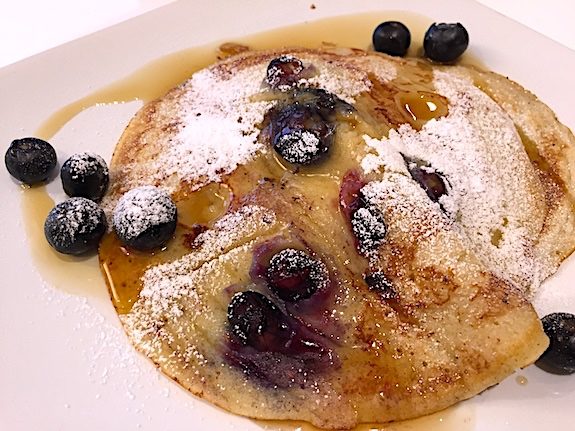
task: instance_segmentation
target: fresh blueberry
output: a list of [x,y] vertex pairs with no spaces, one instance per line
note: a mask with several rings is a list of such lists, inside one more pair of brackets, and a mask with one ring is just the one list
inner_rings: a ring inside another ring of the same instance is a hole
[[442,196],[447,194],[447,188],[443,176],[428,165],[421,161],[404,157],[409,172],[413,179],[418,182],[431,200],[437,203]]
[[461,56],[467,48],[469,43],[469,36],[467,31],[463,25],[459,23],[434,23],[425,33],[423,46],[426,56],[433,61],[442,62],[452,62]]
[[76,196],[83,197],[96,201],[100,201],[107,189],[109,180],[109,175],[107,166],[103,158],[96,154],[84,152],[72,156],[63,163],[60,173],[63,187],[67,195],[72,197]]
[[106,231],[106,219],[103,210],[95,203],[88,199],[80,197],[74,197],[63,202],[55,206],[48,215],[44,225],[44,230],[45,236],[50,245],[56,250],[61,253],[75,255],[82,254],[96,250],[102,237]]
[[409,29],[405,25],[400,22],[394,21],[387,21],[378,25],[374,31],[372,37],[372,42],[375,50],[387,54],[394,56],[403,56],[406,54],[411,42],[411,37]]
[[320,261],[315,259],[304,251],[291,248],[287,248],[277,253],[271,258],[269,266],[266,272],[266,280],[271,290],[279,297],[285,301],[296,302],[310,297],[319,290],[326,286],[328,279],[327,270],[324,264]]
[[113,228],[121,242],[130,247],[142,251],[155,249],[163,246],[172,238],[177,224],[177,207],[167,192],[152,186],[143,186],[131,190],[123,195],[119,200],[113,214]]
[[366,275],[364,279],[370,290],[377,292],[381,298],[386,299],[392,299],[397,297],[397,293],[393,285],[385,275],[383,272],[378,271]]
[[54,148],[47,142],[38,138],[29,137],[12,141],[5,155],[5,164],[10,174],[18,180],[26,184],[31,185],[45,181],[56,166],[57,158]]
[[568,313],[552,313],[542,318],[542,322],[544,330],[550,341],[549,347],[535,363],[538,367],[552,374],[567,375],[575,373],[575,315]]
[[297,58],[291,55],[283,55],[272,60],[267,67],[266,76],[266,82],[273,88],[282,91],[286,91],[293,87],[300,78],[300,74],[304,69],[303,63]]

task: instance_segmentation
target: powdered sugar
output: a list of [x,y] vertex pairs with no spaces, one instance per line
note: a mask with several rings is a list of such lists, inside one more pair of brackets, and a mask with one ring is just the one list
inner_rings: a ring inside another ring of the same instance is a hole
[[383,169],[387,172],[394,172],[410,177],[403,156],[423,160],[448,180],[449,193],[441,197],[439,202],[480,258],[499,276],[526,288],[536,286],[553,270],[531,252],[532,243],[544,221],[537,218],[540,213],[538,200],[543,198],[535,195],[537,179],[511,120],[490,98],[466,80],[445,72],[435,71],[434,83],[438,93],[449,99],[449,114],[445,117],[430,121],[418,132],[406,124],[390,132],[388,139],[376,140],[366,137],[365,142],[375,151],[362,160],[362,167],[366,173]]
[[53,243],[61,245],[68,245],[73,244],[78,236],[95,231],[100,225],[104,223],[104,217],[103,212],[96,203],[88,199],[80,197],[75,197],[67,200],[56,206],[49,214],[46,223],[46,229],[50,234],[50,238]]
[[74,154],[64,163],[67,164],[71,174],[71,178],[74,180],[92,175],[101,170],[104,175],[108,175],[108,171],[107,164],[101,156],[95,153],[89,152],[84,152],[82,153]]

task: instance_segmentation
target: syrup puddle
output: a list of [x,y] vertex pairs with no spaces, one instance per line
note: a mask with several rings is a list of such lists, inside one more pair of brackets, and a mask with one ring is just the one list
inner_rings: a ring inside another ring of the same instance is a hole
[[30,247],[30,252],[36,267],[46,282],[53,287],[71,294],[85,296],[107,298],[107,293],[99,269],[97,256],[79,257],[68,256],[54,251],[47,242],[44,235],[44,222],[49,212],[54,206],[54,201],[49,195],[43,185],[27,188],[22,191],[22,211],[24,216],[23,221],[26,230],[26,234]]
[[[474,409],[466,403],[429,415],[415,419],[398,422],[394,422],[382,425],[372,424],[362,424],[350,431],[471,431],[475,429],[475,418]],[[321,431],[320,429],[306,423],[293,421],[254,421],[266,431]]]

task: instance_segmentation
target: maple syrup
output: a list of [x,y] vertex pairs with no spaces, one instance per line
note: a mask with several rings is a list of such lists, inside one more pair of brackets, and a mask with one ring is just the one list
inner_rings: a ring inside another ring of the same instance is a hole
[[414,91],[410,92],[403,92],[396,95],[395,100],[405,118],[412,126],[415,130],[421,130],[424,124],[431,120],[446,116],[448,112],[447,100],[442,96],[433,92],[423,91]]
[[[36,131],[36,135],[48,140],[79,113],[95,105],[123,103],[136,100],[146,102],[156,99],[187,78],[194,72],[211,64],[217,59],[245,45],[253,49],[263,49],[287,46],[319,47],[323,44],[365,49],[370,49],[371,34],[376,25],[385,20],[400,20],[411,29],[413,44],[407,55],[412,56],[421,55],[421,42],[425,31],[434,20],[412,13],[391,11],[325,19],[240,38],[218,52],[220,42],[201,47],[196,47],[171,54],[146,65],[132,74],[62,108],[45,121]],[[106,276],[113,302],[119,314],[128,312],[136,299],[141,288],[137,274],[142,274],[148,266],[170,261],[182,255],[182,240],[187,235],[194,235],[194,224],[210,224],[224,212],[231,199],[231,191],[216,185],[214,190],[207,188],[183,197],[178,203],[182,218],[176,231],[174,244],[152,254],[129,250],[122,246],[114,234],[108,234],[101,243],[102,254],[108,257],[101,262],[103,272]],[[43,187],[24,190],[22,206],[34,261],[45,279],[55,287],[77,294],[88,295],[93,291],[106,296],[96,258],[81,259],[60,255],[49,247],[43,236],[43,221],[54,203]],[[422,62],[418,72],[422,77],[418,86],[405,86],[406,94],[399,93],[395,102],[400,104],[405,113],[407,121],[420,127],[424,122],[446,114],[447,105],[436,97],[431,86],[431,74]],[[469,406],[459,406],[424,418],[383,426],[360,426],[356,430],[386,430],[390,431],[425,430],[464,430],[473,428],[473,412]],[[311,426],[288,422],[260,422],[263,428],[271,430],[314,430]],[[301,176],[316,177],[329,174],[327,170],[319,173],[300,172]],[[467,53],[462,59],[463,63],[475,62]],[[120,260],[122,265],[121,271],[115,267]],[[326,167],[333,171],[327,162]]]
[[94,255],[83,257],[70,256],[58,253],[50,247],[44,235],[44,222],[49,212],[54,206],[54,200],[48,195],[45,186],[36,186],[32,187],[23,187],[22,194],[22,204],[23,222],[30,247],[30,252],[36,267],[46,282],[53,287],[73,294],[93,297],[97,296],[107,301],[107,292],[103,287],[102,278],[98,265],[98,258]]
[[[418,418],[404,421],[385,424],[362,424],[354,428],[352,431],[470,431],[475,429],[475,418],[473,408],[467,404],[461,404],[433,414]],[[321,431],[321,430],[307,423],[292,421],[255,421],[266,431]]]
[[[238,38],[232,43],[219,41],[205,46],[195,47],[170,54],[149,63],[133,73],[64,107],[56,112],[37,129],[36,135],[43,139],[50,139],[68,122],[79,113],[92,106],[105,104],[124,103],[137,100],[147,102],[158,98],[190,76],[196,71],[206,67],[237,49],[231,51],[225,47],[245,46],[255,49],[268,49],[282,47],[297,47],[315,48],[325,45],[331,45],[369,50],[372,32],[379,23],[386,20],[396,20],[404,22],[408,27],[412,35],[412,44],[408,52],[407,57],[421,57],[423,36],[428,27],[433,23],[432,19],[416,13],[401,11],[381,11],[323,19]],[[481,63],[469,53],[465,53],[458,62],[468,65],[478,65]],[[221,45],[223,51],[218,50]]]

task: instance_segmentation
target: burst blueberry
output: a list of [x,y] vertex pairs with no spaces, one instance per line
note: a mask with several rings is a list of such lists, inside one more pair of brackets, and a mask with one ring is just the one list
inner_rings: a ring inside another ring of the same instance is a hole
[[231,335],[242,344],[252,347],[259,351],[285,351],[286,343],[293,337],[294,333],[280,309],[263,294],[253,291],[246,291],[234,294],[228,307],[227,316]]
[[397,293],[393,285],[385,275],[382,271],[377,271],[366,275],[364,279],[369,288],[373,291],[379,294],[382,299],[392,299],[397,297]]
[[303,63],[297,58],[291,55],[283,55],[274,59],[269,64],[266,73],[266,82],[273,88],[282,91],[286,91],[293,87],[297,83],[300,78],[300,75],[304,69]]
[[266,271],[266,280],[270,288],[277,296],[286,301],[295,302],[311,297],[312,295],[326,286],[328,278],[327,270],[324,264],[320,261],[312,257],[305,251],[291,248],[287,248],[277,253],[271,258],[269,266]]
[[409,172],[412,177],[422,188],[430,199],[435,202],[438,202],[441,197],[447,194],[446,182],[444,179],[443,175],[438,172],[433,168],[424,162],[419,160],[404,157]]

